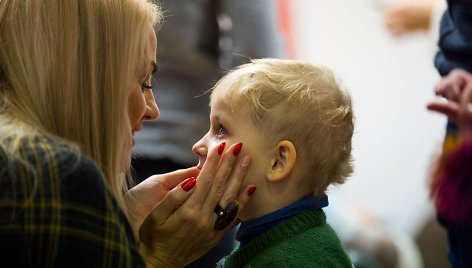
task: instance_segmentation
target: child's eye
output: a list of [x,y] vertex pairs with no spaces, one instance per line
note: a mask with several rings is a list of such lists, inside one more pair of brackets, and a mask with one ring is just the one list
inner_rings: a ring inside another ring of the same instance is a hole
[[227,133],[226,130],[223,125],[220,124],[218,127],[218,131],[217,135],[219,136],[221,135],[225,135]]

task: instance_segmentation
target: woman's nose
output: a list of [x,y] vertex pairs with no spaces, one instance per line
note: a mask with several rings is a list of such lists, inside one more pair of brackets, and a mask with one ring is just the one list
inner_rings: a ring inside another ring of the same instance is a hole
[[152,91],[151,90],[147,90],[144,94],[146,105],[144,116],[143,116],[145,121],[150,121],[157,120],[159,116],[159,110],[157,105]]
[[198,142],[193,145],[192,150],[194,153],[195,154],[200,157],[204,157],[207,155],[208,151],[208,149],[204,142],[204,138],[206,137],[202,137]]

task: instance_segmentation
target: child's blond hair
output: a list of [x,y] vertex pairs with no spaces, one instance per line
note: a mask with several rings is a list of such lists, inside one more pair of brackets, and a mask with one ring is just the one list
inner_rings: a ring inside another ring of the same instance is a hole
[[342,88],[340,83],[330,69],[324,66],[296,60],[266,59],[258,59],[241,66],[225,75],[214,87],[214,91],[221,88],[226,90],[225,99],[235,112],[239,106],[246,103],[250,104],[250,112],[255,125],[264,133],[266,141],[275,144],[282,140],[289,140],[294,144],[297,151],[299,163],[306,168],[307,183],[314,195],[318,196],[324,193],[330,184],[342,184],[353,171],[351,163],[351,141],[353,133],[353,115],[350,94]]

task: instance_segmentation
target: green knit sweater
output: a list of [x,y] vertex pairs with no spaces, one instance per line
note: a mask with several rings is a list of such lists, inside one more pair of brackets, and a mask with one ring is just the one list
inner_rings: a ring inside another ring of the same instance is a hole
[[282,223],[263,233],[243,247],[235,249],[231,254],[227,256],[219,262],[218,267],[249,267],[253,268],[264,267],[310,267],[349,268],[353,267],[351,262],[333,229],[326,222],[326,216],[320,208],[319,210],[309,210],[294,216]]

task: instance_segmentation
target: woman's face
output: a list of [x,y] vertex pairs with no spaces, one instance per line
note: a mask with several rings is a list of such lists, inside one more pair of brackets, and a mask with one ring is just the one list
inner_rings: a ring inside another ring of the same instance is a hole
[[128,78],[127,89],[127,108],[129,123],[128,127],[126,130],[124,141],[124,150],[121,161],[122,170],[125,171],[130,168],[131,160],[131,152],[135,142],[134,137],[135,133],[141,130],[143,126],[143,121],[156,120],[159,116],[159,110],[155,101],[151,87],[151,79],[152,75],[156,70],[156,50],[157,42],[155,33],[153,28],[150,24],[145,30],[147,34],[143,45],[145,46],[145,62],[141,64],[142,68],[136,73],[130,73]]

